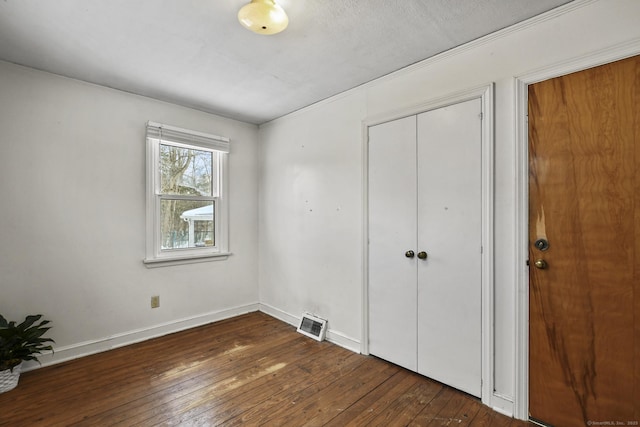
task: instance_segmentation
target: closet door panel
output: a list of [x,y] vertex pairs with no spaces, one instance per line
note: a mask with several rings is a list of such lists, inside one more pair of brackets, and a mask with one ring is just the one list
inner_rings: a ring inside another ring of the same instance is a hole
[[368,180],[369,200],[369,350],[371,354],[412,370],[417,371],[417,313],[416,290],[417,272],[416,257],[408,257],[404,254],[410,250],[415,251],[417,230],[416,220],[416,115],[369,127],[369,176]]
[[417,119],[418,195],[418,251],[425,251],[428,255],[425,260],[418,260],[418,372],[471,394],[480,397],[481,390],[481,100],[477,99],[419,114]]

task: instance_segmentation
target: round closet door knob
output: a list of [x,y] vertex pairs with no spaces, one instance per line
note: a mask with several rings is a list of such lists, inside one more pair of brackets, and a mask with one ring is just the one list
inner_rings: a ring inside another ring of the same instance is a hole
[[428,256],[426,252],[424,251],[422,251],[417,254],[418,258],[424,260],[425,258],[426,260]]
[[405,251],[405,257],[409,258],[413,258],[415,254],[414,251],[410,250],[409,249],[406,253]]

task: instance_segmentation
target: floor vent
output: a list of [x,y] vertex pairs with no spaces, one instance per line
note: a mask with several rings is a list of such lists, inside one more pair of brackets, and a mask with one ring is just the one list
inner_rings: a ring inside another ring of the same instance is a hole
[[314,339],[318,341],[323,341],[325,337],[326,333],[327,324],[327,320],[319,318],[308,313],[304,313],[302,317],[299,325],[297,331]]

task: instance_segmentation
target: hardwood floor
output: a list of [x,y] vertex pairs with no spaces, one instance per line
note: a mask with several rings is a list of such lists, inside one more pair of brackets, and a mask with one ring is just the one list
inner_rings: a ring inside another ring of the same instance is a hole
[[0,395],[0,426],[156,426],[226,426],[249,425],[286,426],[358,426],[363,425],[396,426],[470,426],[515,427],[529,425],[495,413],[470,396],[376,358],[359,355],[327,342],[319,343],[295,332],[295,328],[261,313],[252,313],[205,326],[25,373],[21,376],[18,388]]

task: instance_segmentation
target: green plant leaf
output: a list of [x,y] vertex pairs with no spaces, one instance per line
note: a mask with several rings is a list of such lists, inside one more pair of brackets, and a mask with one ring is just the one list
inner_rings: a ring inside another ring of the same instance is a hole
[[26,316],[25,320],[19,324],[14,321],[9,322],[0,314],[0,368],[9,369],[19,364],[21,360],[34,360],[39,362],[37,357],[45,351],[54,351],[50,343],[56,343],[53,339],[42,336],[51,328],[47,325],[51,322],[47,320],[41,320],[42,314]]

